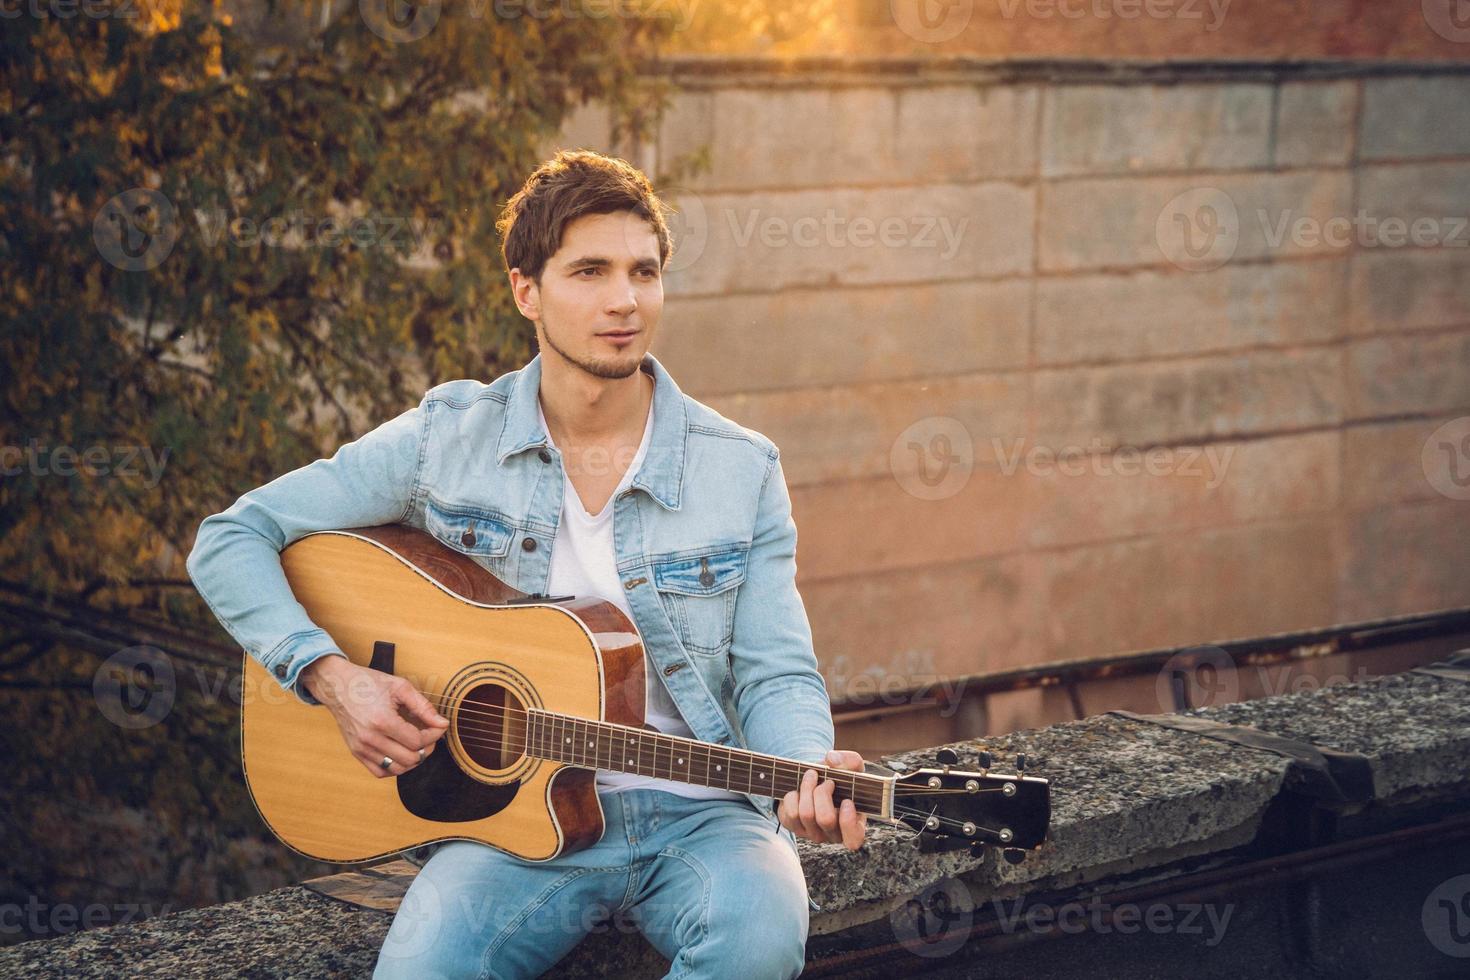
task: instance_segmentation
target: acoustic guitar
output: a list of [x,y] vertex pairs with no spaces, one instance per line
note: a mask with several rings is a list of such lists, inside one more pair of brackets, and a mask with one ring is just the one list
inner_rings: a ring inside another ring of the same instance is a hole
[[644,649],[637,629],[617,606],[596,598],[525,595],[424,532],[400,524],[311,533],[281,551],[282,566],[295,598],[353,662],[409,679],[451,724],[426,760],[397,778],[375,778],[350,754],[328,709],[302,703],[247,654],[244,661],[242,724],[244,771],[254,802],[271,831],[292,849],[314,859],[343,863],[363,862],[427,843],[452,839],[474,840],[534,862],[595,844],[605,829],[595,783],[596,770],[630,772],[779,799],[797,786],[808,767],[835,781],[835,799],[849,798],[870,818],[909,828],[928,850],[998,845],[1012,861],[1045,841],[1050,811],[1048,782],[1021,772],[959,771],[951,754],[939,766],[907,772],[837,770],[733,747],[663,734],[644,726]]

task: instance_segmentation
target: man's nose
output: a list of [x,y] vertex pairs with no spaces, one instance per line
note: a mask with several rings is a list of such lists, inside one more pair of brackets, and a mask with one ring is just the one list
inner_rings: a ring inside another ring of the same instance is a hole
[[638,306],[637,294],[630,280],[613,288],[613,294],[608,301],[607,312],[626,316],[635,311]]

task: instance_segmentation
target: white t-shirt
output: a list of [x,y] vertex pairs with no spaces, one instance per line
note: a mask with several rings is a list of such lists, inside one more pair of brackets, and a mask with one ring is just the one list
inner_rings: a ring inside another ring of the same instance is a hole
[[[598,515],[588,514],[569,476],[564,475],[564,497],[559,524],[553,544],[547,593],[554,595],[595,596],[617,605],[632,621],[633,617],[617,572],[612,521],[615,499],[629,486],[645,456],[652,432],[653,408],[652,401],[639,448],[618,485]],[[732,791],[630,773],[599,771],[596,778],[597,791],[606,793],[632,788],[651,788],[699,799],[742,799]],[[654,664],[645,659],[646,699],[645,722],[664,734],[695,738],[671,699]],[[554,444],[538,399],[538,414],[549,443]]]

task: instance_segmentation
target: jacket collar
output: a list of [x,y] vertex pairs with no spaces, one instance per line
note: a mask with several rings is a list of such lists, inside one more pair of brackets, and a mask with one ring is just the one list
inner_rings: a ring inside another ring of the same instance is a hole
[[[682,393],[666,370],[651,353],[646,353],[640,369],[654,378],[653,423],[648,450],[630,485],[645,491],[668,510],[680,510],[687,430],[687,409]],[[540,352],[517,373],[507,398],[507,406],[497,448],[497,463],[502,465],[509,456],[531,449],[548,446],[548,436],[540,420],[538,406],[542,361]]]

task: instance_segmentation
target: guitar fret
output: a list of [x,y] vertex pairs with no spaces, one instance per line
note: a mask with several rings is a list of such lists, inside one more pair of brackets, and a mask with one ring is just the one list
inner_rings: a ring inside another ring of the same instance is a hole
[[[604,771],[632,773],[782,800],[788,792],[800,790],[806,770],[815,769],[820,780],[831,779],[834,783],[833,802],[851,798],[861,812],[881,814],[885,797],[885,779],[873,775],[787,760],[713,743],[684,739],[662,733],[538,710],[528,711],[524,728],[525,752],[533,757]],[[502,723],[500,734],[509,743],[510,727]]]

